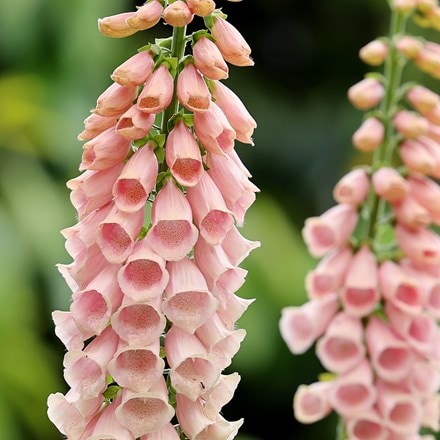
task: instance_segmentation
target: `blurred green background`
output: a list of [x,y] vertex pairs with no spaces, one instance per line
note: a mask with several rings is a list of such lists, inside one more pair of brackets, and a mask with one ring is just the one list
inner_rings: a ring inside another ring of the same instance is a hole
[[[255,68],[232,68],[227,85],[238,93],[259,124],[254,137],[255,147],[237,144],[237,149],[261,190],[256,202],[248,213],[243,233],[247,238],[262,241],[262,247],[254,251],[243,265],[250,273],[239,295],[257,299],[238,323],[249,332],[230,370],[240,372],[242,379],[233,401],[224,408],[224,416],[231,420],[246,417],[238,440],[294,439],[299,440],[334,439],[336,419],[332,416],[312,426],[302,426],[293,420],[292,397],[298,384],[314,382],[322,369],[311,350],[303,356],[294,357],[288,352],[277,330],[281,307],[304,303],[303,278],[315,262],[307,254],[299,232],[305,218],[319,213],[332,205],[331,188],[342,174],[365,157],[355,156],[349,139],[361,120],[363,114],[351,108],[346,98],[346,89],[359,80],[368,69],[356,58],[359,48],[375,37],[386,32],[389,12],[384,0],[273,0],[246,0],[238,4],[218,0],[217,5],[222,7],[253,48]],[[62,438],[46,417],[46,398],[49,393],[67,389],[62,377],[62,360],[64,348],[54,335],[50,312],[55,309],[68,310],[70,292],[54,265],[71,262],[59,230],[77,222],[64,181],[77,175],[82,149],[75,136],[82,130],[82,121],[94,106],[98,95],[111,83],[109,74],[139,47],[152,40],[154,33],[146,32],[119,41],[103,37],[97,30],[97,18],[129,10],[143,3],[126,0],[0,0],[0,426],[0,440],[53,440]],[[154,31],[166,37],[170,29],[160,24]]]

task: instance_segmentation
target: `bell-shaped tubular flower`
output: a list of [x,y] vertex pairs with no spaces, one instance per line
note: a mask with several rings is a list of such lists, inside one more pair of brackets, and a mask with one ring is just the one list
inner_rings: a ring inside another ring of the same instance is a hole
[[328,295],[339,291],[343,284],[351,260],[353,256],[351,249],[348,247],[343,247],[345,248],[338,249],[325,255],[315,268],[307,273],[305,283],[307,292],[309,299],[321,299]]
[[430,212],[431,215],[440,215],[440,187],[435,181],[423,176],[410,176],[408,180],[410,190],[410,194],[426,209]]
[[251,49],[239,31],[231,24],[224,19],[217,16],[211,29],[211,33],[215,40],[216,44],[223,56],[225,60],[231,64],[238,66],[251,66],[255,64],[250,57]]
[[339,204],[329,209],[320,216],[306,219],[304,227],[302,231],[303,237],[311,255],[315,257],[321,257],[331,250],[345,246],[355,227],[358,219],[358,215],[356,209],[353,205],[345,204]]
[[149,76],[137,100],[137,106],[142,112],[157,114],[159,113],[169,106],[172,100],[174,87],[174,80],[166,65],[167,64],[162,64]]
[[198,238],[198,230],[192,222],[192,214],[191,207],[187,199],[170,178],[165,184],[156,197],[153,203],[151,215],[152,221],[152,226],[147,235],[146,239],[153,250],[163,258],[168,261],[176,261],[185,257],[192,249]]
[[159,430],[151,433],[146,434],[140,437],[140,440],[180,440],[180,437],[172,423],[168,423],[163,427]]
[[164,330],[167,321],[161,311],[162,298],[158,297],[146,304],[134,303],[129,300],[125,301],[111,319],[111,324],[114,331],[118,334],[120,338],[127,342],[131,346],[148,346],[158,339]]
[[291,352],[295,354],[300,354],[308,350],[318,337],[322,335],[334,317],[338,309],[337,295],[333,292],[320,299],[312,300],[298,307],[291,306],[283,308],[281,318],[279,322],[280,333]]
[[337,412],[345,417],[355,416],[373,408],[377,396],[376,389],[373,383],[373,373],[370,365],[367,359],[363,359],[355,368],[340,376],[336,379],[332,388],[330,389],[328,397],[331,405]]
[[79,440],[82,436],[86,428],[87,424],[93,416],[99,409],[103,402],[102,395],[91,399],[83,399],[82,396],[72,389],[64,396],[62,393],[49,394],[47,401],[48,408],[47,413],[48,417],[61,433],[65,435],[70,439],[75,440]]
[[153,57],[150,51],[146,50],[137,53],[124,62],[114,70],[111,76],[112,80],[123,86],[137,86],[143,84],[151,73],[154,65]]
[[120,270],[118,274],[118,281],[121,288],[125,295],[135,302],[140,302],[147,301],[162,295],[169,280],[169,274],[165,267],[165,260],[152,250],[147,240],[143,239],[136,243],[126,263]]
[[122,400],[115,412],[116,417],[120,424],[130,431],[135,439],[143,435],[154,432],[159,430],[169,423],[174,415],[174,410],[168,402],[168,393],[166,384],[164,379],[160,379],[155,385],[150,388],[148,392],[138,393],[125,388],[122,392]]
[[231,151],[234,147],[234,140],[236,137],[236,133],[223,112],[215,102],[211,102],[209,109],[203,112],[196,112],[194,115],[194,129],[204,148],[209,151],[215,154],[224,155],[225,152]]
[[101,334],[107,326],[111,316],[121,304],[123,295],[121,290],[116,280],[116,276],[119,266],[113,265],[108,265],[105,269],[98,274],[86,287],[85,289],[75,292],[72,296],[73,301],[70,307],[72,315],[82,332],[89,337]]
[[201,236],[212,246],[220,244],[229,230],[233,225],[233,219],[231,211],[227,207],[220,191],[211,177],[205,172],[196,185],[187,189],[187,198],[191,206],[194,216],[195,222],[199,229]]
[[406,378],[412,367],[414,359],[414,355],[412,350],[405,341],[396,334],[390,326],[373,316],[369,318],[368,324],[366,328],[366,342],[373,367],[379,377],[390,382],[396,383]]
[[378,286],[378,272],[376,258],[367,245],[363,245],[357,253],[352,258],[348,269],[341,295],[341,299],[346,313],[359,317],[365,316],[372,312],[376,306],[380,298]]
[[102,116],[93,113],[84,120],[84,129],[77,137],[78,140],[90,140],[107,129],[116,125],[119,116],[108,117]]
[[407,378],[404,383],[410,393],[414,393],[414,395],[426,398],[439,392],[440,385],[440,372],[437,365],[433,362],[427,360],[421,359],[415,361]]
[[237,266],[241,264],[248,256],[251,251],[261,246],[261,243],[258,241],[253,241],[249,240],[242,236],[236,226],[232,226],[226,235],[222,242],[221,246],[229,261],[233,266]]
[[193,55],[196,68],[206,77],[212,80],[219,80],[228,78],[229,73],[229,69],[220,51],[214,42],[206,37],[200,37],[193,47]]
[[179,121],[171,131],[167,138],[165,151],[166,153],[166,161],[175,179],[182,185],[186,187],[194,186],[200,180],[201,176],[204,172],[200,149],[191,131],[183,121]]
[[79,167],[79,171],[90,170],[101,170],[112,167],[124,161],[130,149],[130,140],[116,132],[114,127],[110,127],[83,145],[82,161]]
[[296,419],[302,423],[306,424],[310,424],[320,420],[329,415],[332,410],[328,398],[329,391],[334,384],[330,381],[324,382],[316,382],[309,385],[300,385],[295,394],[293,402],[293,408]]
[[109,326],[87,346],[84,351],[74,350],[67,352],[64,358],[64,378],[71,388],[81,395],[85,399],[92,399],[100,395],[106,389],[107,383],[107,376],[106,374],[108,362],[112,359],[117,348],[119,337]]
[[408,182],[398,171],[393,168],[387,167],[382,167],[374,173],[372,177],[372,183],[375,191],[379,197],[390,202],[398,202],[404,199],[409,192],[409,186]]
[[395,331],[413,348],[420,353],[429,355],[436,341],[437,326],[434,318],[426,314],[419,314],[411,315],[404,312],[390,302],[386,303],[386,313],[389,320]]
[[87,338],[87,334],[84,333],[78,326],[70,311],[59,311],[57,310],[52,312],[52,319],[55,325],[55,334],[65,346],[67,350],[82,350],[84,346],[84,342]]
[[157,382],[162,378],[165,364],[163,359],[159,355],[159,342],[158,340],[151,346],[143,347],[135,346],[122,348],[116,353],[108,366],[109,373],[116,382],[122,387],[141,393],[146,392]]
[[241,168],[236,164],[234,160],[230,159],[228,153],[224,156],[208,153],[206,161],[209,168],[208,173],[221,193],[225,202],[227,207],[231,210],[236,220],[238,226],[242,226],[244,222],[245,213],[255,200],[255,193],[260,190],[253,184],[243,172]]
[[395,306],[406,313],[417,314],[421,311],[425,301],[425,296],[421,284],[413,277],[403,270],[401,266],[391,261],[386,261],[380,265],[379,274],[380,283],[383,296]]
[[142,138],[148,134],[153,126],[156,115],[143,112],[134,104],[120,117],[116,126],[116,131],[123,136],[131,140],[134,140]]
[[166,288],[166,298],[163,304],[163,311],[167,317],[173,324],[178,326],[189,333],[193,333],[210,318],[217,309],[218,305],[218,301],[209,291],[205,279],[193,260],[188,258],[184,258],[176,262],[170,262],[166,265],[170,275],[170,280]]
[[116,264],[123,263],[130,254],[135,242],[144,222],[144,207],[140,208],[138,211],[129,213],[122,211],[115,205],[110,211],[106,218],[99,224],[96,239],[97,243],[106,259],[111,263]]
[[214,0],[187,0],[186,2],[188,6],[195,15],[202,17],[209,15],[214,11],[216,6]]
[[204,408],[201,400],[193,401],[182,394],[177,394],[176,399],[176,415],[183,432],[190,438],[194,440],[201,440],[205,439],[216,440],[229,440],[235,438],[240,427],[243,423],[243,419],[234,422],[230,422],[224,419],[220,414],[214,420],[204,414]]
[[234,130],[235,130],[237,140],[244,143],[254,145],[252,138],[254,130],[258,125],[247,109],[239,97],[229,88],[219,81],[213,81],[212,83],[213,97],[216,103],[221,109]]
[[170,375],[171,382],[177,393],[182,394],[194,401],[207,391],[212,389],[217,382],[222,368],[215,356],[208,354],[208,352],[196,335],[192,335],[176,326],[172,326],[166,335],[165,346],[167,360],[171,368]]
[[113,187],[113,193],[115,201],[115,205],[122,211],[130,213],[141,210],[144,206],[151,192],[155,186],[158,172],[158,164],[157,159],[149,143],[135,152],[125,165],[119,177],[116,181]]
[[211,94],[203,78],[197,70],[193,63],[189,62],[183,68],[177,79],[176,94],[181,105],[191,112],[204,112],[210,107],[211,99]]
[[112,83],[97,99],[96,108],[91,111],[96,114],[107,117],[118,117],[127,110],[135,99],[137,94],[137,86],[123,86],[117,83]]
[[355,440],[385,440],[389,439],[389,432],[387,428],[387,425],[375,410],[359,413],[358,413],[347,420],[346,427],[349,438]]
[[379,380],[376,384],[378,392],[377,407],[390,429],[397,433],[404,435],[414,434],[419,433],[422,415],[422,408],[419,401],[412,395],[406,392],[398,384],[392,384]]
[[130,18],[136,13],[132,12],[126,12],[102,18],[98,20],[98,28],[101,33],[106,36],[114,38],[123,38],[132,35],[137,32],[137,30],[129,26],[126,20]]
[[123,168],[124,164],[121,162],[112,167],[97,171],[87,170],[79,176],[68,181],[65,185],[71,190],[70,199],[77,212],[79,220],[83,219],[91,212],[102,207],[113,199],[112,188],[114,183],[119,176]]
[[328,327],[323,337],[318,340],[316,350],[317,355],[323,365],[329,370],[338,374],[342,374],[355,367],[361,362],[365,355],[365,347],[363,343],[363,329],[360,319],[349,315],[341,311],[332,321]]

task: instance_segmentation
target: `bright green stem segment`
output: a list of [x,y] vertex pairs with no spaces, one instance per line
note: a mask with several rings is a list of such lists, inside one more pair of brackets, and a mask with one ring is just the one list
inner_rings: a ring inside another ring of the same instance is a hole
[[[394,44],[394,36],[404,34],[407,21],[407,15],[392,10],[390,31],[389,36],[389,54],[385,62],[384,72],[385,82],[385,95],[380,110],[385,131],[383,144],[374,152],[372,167],[373,172],[382,166],[391,166],[394,151],[397,144],[393,123],[393,116],[396,110],[399,97],[397,92],[401,84],[401,79],[405,61],[399,54]],[[366,233],[365,239],[374,245],[377,240],[377,227],[383,219],[386,208],[386,202],[378,198],[375,192],[371,189],[367,203],[367,211],[368,215],[365,229]]]
[[[172,56],[180,60],[183,56],[185,51],[186,37],[186,26],[182,27],[173,27],[172,46]],[[162,125],[162,133],[168,134],[168,122],[171,117],[178,111],[179,104],[176,93],[176,88],[177,74],[175,80],[174,94],[173,99],[169,107],[165,110],[163,114]]]

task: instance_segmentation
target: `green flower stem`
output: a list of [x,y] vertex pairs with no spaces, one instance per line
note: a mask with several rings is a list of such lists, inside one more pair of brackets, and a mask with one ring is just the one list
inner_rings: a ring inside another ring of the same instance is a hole
[[[382,166],[391,166],[394,152],[396,146],[395,133],[393,125],[393,116],[397,108],[398,90],[401,84],[401,79],[405,61],[399,54],[394,44],[394,37],[405,32],[407,20],[407,15],[392,10],[391,17],[391,23],[389,37],[389,54],[385,62],[384,72],[385,82],[385,95],[382,101],[380,111],[384,128],[384,140],[380,147],[374,152],[372,167],[373,172]],[[377,235],[377,225],[383,220],[386,210],[386,202],[378,197],[374,190],[371,190],[367,202],[367,215],[366,240],[373,240],[373,245],[381,239]]]
[[[182,27],[173,27],[172,44],[171,48],[172,52],[172,56],[180,60],[183,56],[185,51],[186,39],[186,26]],[[165,110],[163,114],[162,125],[161,130],[163,134],[169,134],[168,126],[168,122],[174,114],[178,111],[179,104],[176,92],[177,73],[176,75],[175,82],[173,99],[170,105]]]

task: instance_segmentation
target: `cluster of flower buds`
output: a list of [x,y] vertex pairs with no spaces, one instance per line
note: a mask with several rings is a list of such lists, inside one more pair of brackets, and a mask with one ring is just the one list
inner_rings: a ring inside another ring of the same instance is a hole
[[440,96],[425,87],[411,83],[399,84],[404,65],[411,60],[424,71],[438,78],[438,71],[426,68],[429,51],[432,60],[440,60],[440,52],[434,43],[426,43],[404,33],[405,25],[410,16],[430,23],[440,10],[435,1],[391,1],[393,25],[390,37],[375,40],[360,49],[360,58],[371,66],[385,65],[385,77],[373,72],[349,89],[348,98],[356,109],[368,111],[363,122],[352,138],[354,147],[360,151],[372,153],[372,165],[354,168],[336,184],[333,194],[337,204],[318,217],[307,218],[303,231],[303,237],[311,255],[320,259],[316,267],[307,274],[305,284],[309,301],[301,306],[284,308],[280,321],[280,331],[289,349],[295,354],[303,353],[314,344],[317,356],[327,371],[313,385],[299,385],[293,402],[295,416],[301,423],[314,423],[334,411],[341,417],[339,439],[362,440],[402,440],[435,439],[430,433],[440,431],[440,330],[436,322],[440,319],[440,237],[434,228],[440,225],[440,188],[435,179],[440,177]]
[[[256,123],[236,94],[220,81],[228,77],[228,63],[240,66],[253,65],[248,44],[211,0],[150,0],[134,12],[124,13],[98,20],[100,32],[111,37],[124,37],[153,26],[161,20],[173,27],[173,36],[145,46],[113,71],[111,85],[98,97],[96,107],[84,122],[85,128],[78,138],[84,141],[80,175],[67,183],[79,220],[77,224],[62,231],[72,263],[58,267],[73,292],[70,310],[53,312],[56,333],[67,349],[64,359],[64,378],[71,389],[65,394],[50,394],[48,401],[48,417],[69,440],[95,439],[142,440],[165,439],[203,439],[222,440],[234,438],[243,421],[228,422],[221,414],[221,409],[232,397],[240,379],[238,373],[222,374],[238,350],[246,332],[236,328],[236,322],[252,301],[235,295],[248,273],[238,266],[259,243],[246,240],[236,228],[243,225],[245,213],[253,202],[258,188],[249,181],[250,175],[234,150],[234,140],[250,144]],[[186,26],[195,15],[203,16],[207,28],[186,36]],[[192,42],[192,54],[186,54],[187,44]]]

